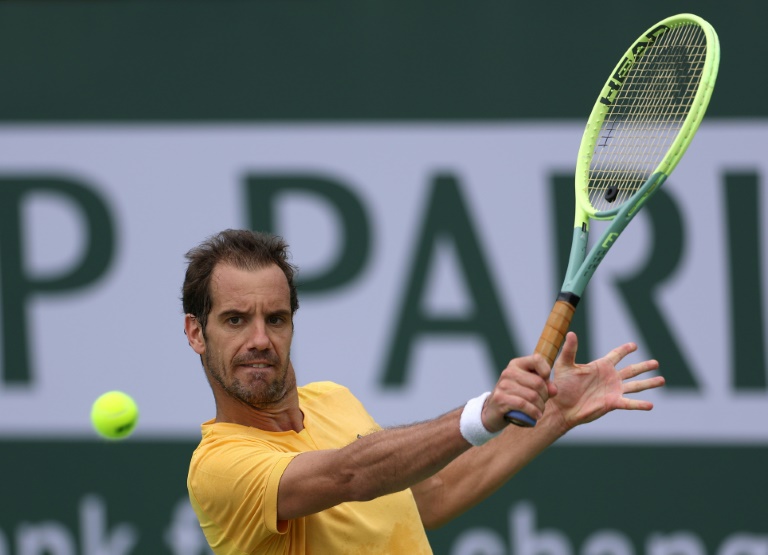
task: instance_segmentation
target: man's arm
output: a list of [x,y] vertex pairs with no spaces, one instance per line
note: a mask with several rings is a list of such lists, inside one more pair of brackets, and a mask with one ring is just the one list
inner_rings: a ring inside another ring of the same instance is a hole
[[341,449],[306,452],[296,456],[283,473],[278,492],[278,520],[287,520],[318,512],[346,501],[365,501],[404,489],[432,475],[472,446],[460,435],[459,422],[461,410],[457,409],[434,420],[410,426],[383,430],[366,436]]
[[[433,420],[400,428],[387,429],[364,437],[341,449],[306,452],[296,456],[283,472],[278,491],[278,520],[287,520],[315,513],[346,501],[364,501],[405,489],[425,480],[439,471],[471,447],[460,431],[461,408]],[[535,355],[514,360],[502,373],[495,389],[493,403],[485,406],[486,417],[500,429],[506,426],[504,415],[511,410],[520,410],[536,418],[542,418],[545,402],[555,387],[545,381],[551,372],[543,358]]]
[[544,415],[533,429],[510,426],[500,435],[484,445],[470,449],[433,476],[411,487],[418,506],[423,524],[428,529],[438,528],[489,497],[564,433],[560,426],[546,410]]
[[[665,378],[658,376],[636,381],[625,381],[659,367],[655,359],[630,365],[617,372],[616,367],[624,357],[636,350],[636,345],[629,343],[616,348],[603,358],[586,365],[575,364],[577,342],[575,334],[569,333],[555,369],[554,380],[558,393],[549,399],[543,416],[534,428],[521,428],[511,425],[499,436],[482,446],[468,450],[434,476],[412,487],[424,525],[428,528],[439,527],[491,495],[547,447],[575,426],[592,421],[613,410],[651,410],[653,405],[647,401],[629,399],[623,395],[663,386]],[[487,417],[485,411],[483,417],[487,428],[493,431],[493,410],[494,394],[486,401]]]

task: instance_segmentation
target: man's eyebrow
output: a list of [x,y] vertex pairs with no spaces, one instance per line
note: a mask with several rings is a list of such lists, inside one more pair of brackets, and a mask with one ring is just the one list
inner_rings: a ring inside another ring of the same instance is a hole
[[[248,313],[245,311],[233,308],[229,309],[224,309],[217,313],[217,317],[221,318],[242,317],[247,315]],[[279,308],[267,312],[268,315],[273,316],[291,316],[291,311],[287,308]]]
[[279,308],[269,312],[269,315],[274,316],[280,316],[287,317],[291,315],[291,313],[290,309]]
[[218,313],[218,318],[229,318],[237,316],[241,317],[245,315],[245,312],[237,309],[225,309]]

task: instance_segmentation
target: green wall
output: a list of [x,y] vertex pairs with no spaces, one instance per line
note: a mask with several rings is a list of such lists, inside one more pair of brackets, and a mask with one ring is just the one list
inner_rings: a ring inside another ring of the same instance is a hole
[[747,90],[760,90],[766,79],[757,68],[766,51],[763,40],[768,4],[761,2],[668,1],[656,0],[642,3],[564,2],[435,2],[191,1],[123,2],[105,0],[92,2],[5,2],[0,5],[0,100],[0,121],[95,120],[278,120],[395,119],[416,120],[585,117],[607,75],[630,42],[650,25],[671,14],[690,11],[708,19],[717,29],[723,45],[723,63],[717,92],[710,108],[710,117],[746,117],[767,115],[765,105],[747,99]]

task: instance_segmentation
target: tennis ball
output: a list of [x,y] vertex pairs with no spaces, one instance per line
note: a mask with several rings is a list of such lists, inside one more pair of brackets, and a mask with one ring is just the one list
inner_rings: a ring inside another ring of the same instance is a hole
[[123,439],[129,436],[135,428],[139,417],[138,407],[133,398],[121,391],[109,391],[98,397],[93,404],[91,411],[91,423],[98,434],[107,439],[114,440]]

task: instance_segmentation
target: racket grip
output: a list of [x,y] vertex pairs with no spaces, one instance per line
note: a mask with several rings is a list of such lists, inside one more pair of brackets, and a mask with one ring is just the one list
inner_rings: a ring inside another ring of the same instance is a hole
[[[534,352],[543,356],[551,369],[559,351],[563,344],[577,306],[572,302],[561,300],[557,300],[546,322]],[[505,417],[508,422],[523,427],[534,427],[537,421],[529,416],[519,411],[510,411]],[[579,297],[575,297],[576,302]]]
[[559,351],[563,344],[571,322],[576,309],[575,304],[562,300],[557,300],[547,320],[534,352],[543,355],[551,369]]
[[520,411],[511,411],[506,414],[505,418],[508,422],[521,427],[533,427],[536,425],[537,421],[524,413]]

